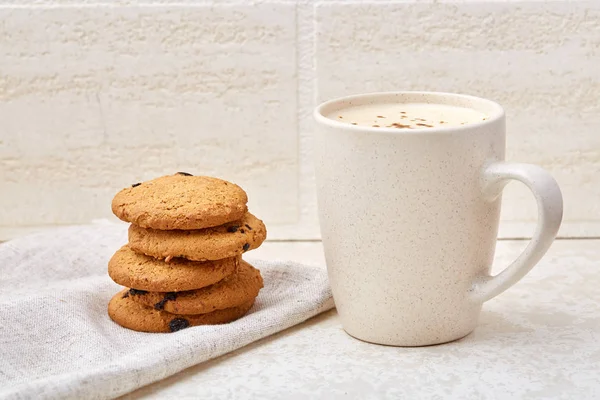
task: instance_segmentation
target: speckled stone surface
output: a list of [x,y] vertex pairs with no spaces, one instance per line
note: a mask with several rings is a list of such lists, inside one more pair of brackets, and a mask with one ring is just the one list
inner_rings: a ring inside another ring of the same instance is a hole
[[[286,331],[214,360],[186,370],[175,376],[132,393],[124,399],[194,398],[335,399],[341,398],[405,399],[600,399],[600,275],[597,268],[600,263],[600,240],[560,240],[555,242],[546,256],[532,272],[503,295],[485,304],[478,327],[466,338],[444,345],[416,348],[400,348],[369,344],[352,338],[342,330],[338,316],[334,310]],[[322,246],[318,243],[266,243],[251,254],[262,259],[294,259],[301,262],[323,264]],[[525,247],[527,241],[500,241],[497,248],[494,271],[512,261]]]

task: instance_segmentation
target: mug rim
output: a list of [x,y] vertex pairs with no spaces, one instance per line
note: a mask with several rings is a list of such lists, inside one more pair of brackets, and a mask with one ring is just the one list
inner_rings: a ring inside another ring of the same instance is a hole
[[[322,124],[339,129],[344,129],[356,132],[361,132],[402,135],[450,133],[455,133],[463,131],[468,131],[500,122],[505,118],[505,111],[501,105],[491,100],[471,95],[447,92],[427,91],[388,91],[386,92],[374,92],[350,95],[336,98],[326,101],[320,104],[314,109],[313,116],[316,121]],[[495,112],[490,114],[488,119],[459,126],[437,127],[425,129],[402,129],[383,127],[374,127],[357,125],[353,125],[326,117],[323,112],[324,109],[328,108],[340,103],[373,98],[396,96],[401,96],[404,95],[411,95],[452,98],[466,100],[477,103],[486,105]]]

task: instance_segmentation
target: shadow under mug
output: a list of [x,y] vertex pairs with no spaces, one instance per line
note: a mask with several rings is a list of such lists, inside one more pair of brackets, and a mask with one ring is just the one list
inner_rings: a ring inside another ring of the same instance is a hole
[[[357,339],[380,344],[402,346],[420,346],[447,342],[466,336],[476,327],[482,303],[498,295],[521,279],[545,254],[557,234],[562,218],[562,195],[556,182],[546,171],[535,165],[505,162],[505,114],[501,106],[492,101],[465,95],[430,92],[386,92],[351,96],[329,101],[318,106],[314,114],[317,124],[315,135],[315,166],[320,223],[328,272],[335,303],[345,331]],[[391,103],[428,103],[470,108],[489,115],[487,120],[459,126],[416,130],[359,126],[337,121],[326,116],[348,107]],[[538,204],[538,224],[530,244],[515,261],[496,276],[489,276],[496,244],[502,189],[511,180],[521,181],[533,192]]]

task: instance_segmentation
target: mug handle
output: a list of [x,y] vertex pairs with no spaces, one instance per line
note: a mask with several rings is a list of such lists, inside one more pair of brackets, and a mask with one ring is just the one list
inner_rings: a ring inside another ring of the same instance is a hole
[[537,203],[538,211],[538,221],[534,235],[527,247],[516,260],[496,276],[486,276],[477,278],[470,291],[471,298],[475,301],[481,303],[489,300],[503,292],[524,277],[543,256],[547,251],[555,238],[561,223],[563,211],[563,200],[559,186],[550,174],[539,166],[528,164],[504,162],[497,162],[489,165],[484,169],[482,179],[484,197],[489,201],[496,200],[509,180],[516,180],[522,182],[532,191]]

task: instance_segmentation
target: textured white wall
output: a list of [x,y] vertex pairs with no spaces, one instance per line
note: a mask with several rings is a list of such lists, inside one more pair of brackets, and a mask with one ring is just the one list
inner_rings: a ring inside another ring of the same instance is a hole
[[[541,164],[557,177],[565,195],[565,220],[561,236],[600,236],[600,1],[462,1],[458,2],[390,1],[183,1],[109,2],[0,0],[0,240],[46,226],[83,223],[110,217],[110,199],[121,186],[178,170],[220,176],[241,184],[249,192],[251,209],[266,221],[272,238],[318,238],[318,230],[311,161],[312,108],[320,101],[337,96],[366,91],[416,89],[463,92],[491,98],[506,106],[508,119],[508,159]],[[510,184],[505,196],[501,236],[526,237],[532,233],[536,217],[535,204],[525,189]]]

